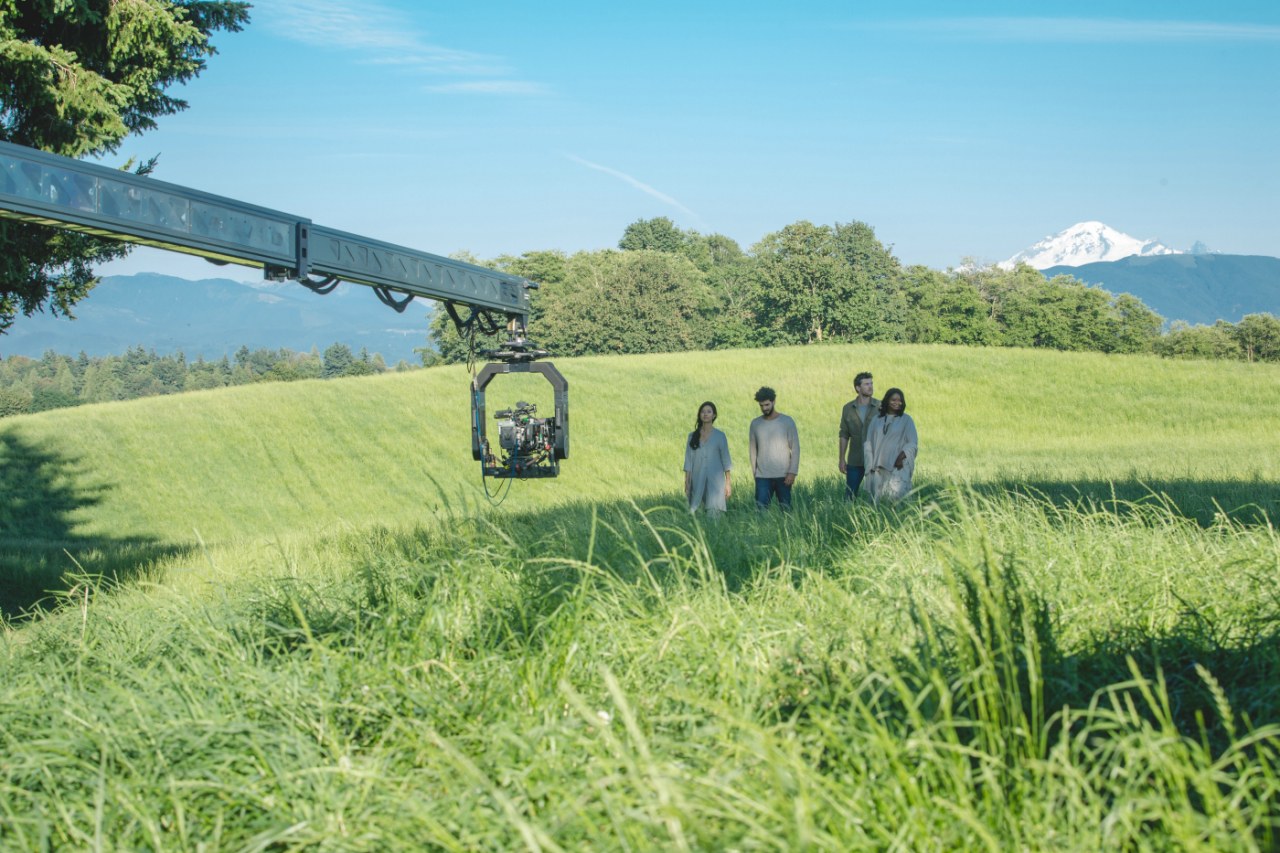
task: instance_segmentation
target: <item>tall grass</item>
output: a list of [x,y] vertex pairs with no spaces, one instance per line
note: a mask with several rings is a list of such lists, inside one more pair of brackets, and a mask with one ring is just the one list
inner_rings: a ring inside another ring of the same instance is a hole
[[[0,847],[18,849],[1215,849],[1275,849],[1280,799],[1280,547],[1273,524],[1280,460],[1272,438],[1280,413],[1276,368],[931,347],[823,347],[803,349],[562,362],[572,390],[573,451],[558,482],[519,484],[499,511],[485,504],[467,453],[465,374],[453,368],[357,381],[270,386],[49,413],[0,423],[6,496],[0,569],[38,590],[57,591],[52,611],[0,626]],[[843,504],[835,473],[836,417],[854,371],[903,387],[923,438],[917,497],[897,510]],[[745,472],[745,434],[759,383],[779,389],[779,408],[797,417],[806,452],[794,513],[755,513]],[[678,496],[681,437],[705,398],[716,399],[740,469],[730,511],[716,522],[686,513]],[[1219,420],[1221,398],[1237,400],[1233,417]]]
[[[957,491],[889,513],[820,500],[791,515],[736,512],[705,526],[671,501],[597,503],[287,541],[246,554],[244,545],[210,546],[208,576],[168,577],[105,597],[87,585],[67,594],[62,612],[4,634],[0,837],[7,845],[257,849],[584,849],[1267,849],[1276,843],[1278,715],[1277,540],[1272,528],[1223,520],[1205,527],[1160,505],[1136,505],[1127,513],[1059,507],[1039,499]],[[248,556],[253,571],[219,573]]]

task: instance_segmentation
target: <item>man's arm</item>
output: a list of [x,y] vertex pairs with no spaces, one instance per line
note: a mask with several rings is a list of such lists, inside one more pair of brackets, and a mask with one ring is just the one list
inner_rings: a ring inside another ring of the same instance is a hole
[[788,439],[790,447],[790,459],[787,472],[784,478],[784,481],[788,487],[793,485],[797,476],[800,459],[800,446],[797,427],[793,418],[789,424],[789,434]]
[[851,403],[845,405],[841,413],[839,433],[839,445],[838,468],[842,474],[847,474],[847,452],[850,439],[852,434],[849,428],[848,417],[850,406],[855,404]]

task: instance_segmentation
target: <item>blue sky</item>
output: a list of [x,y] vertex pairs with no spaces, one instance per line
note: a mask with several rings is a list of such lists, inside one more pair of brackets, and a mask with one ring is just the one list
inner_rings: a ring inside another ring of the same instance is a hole
[[[1100,220],[1126,233],[1185,249],[1198,239],[1224,253],[1280,255],[1280,5],[1273,2],[897,2],[649,2],[645,4],[263,0],[244,32],[214,36],[219,52],[202,76],[176,92],[191,108],[160,121],[160,129],[128,140],[108,163],[160,153],[157,178],[308,217],[319,224],[440,254],[467,250],[482,258],[540,249],[589,250],[613,246],[635,219],[668,216],[682,227],[731,236],[745,248],[793,221],[867,222],[904,263],[946,268],[968,256],[995,262],[1081,220]],[[260,273],[148,250],[103,269],[104,274],[159,270],[193,278]]]

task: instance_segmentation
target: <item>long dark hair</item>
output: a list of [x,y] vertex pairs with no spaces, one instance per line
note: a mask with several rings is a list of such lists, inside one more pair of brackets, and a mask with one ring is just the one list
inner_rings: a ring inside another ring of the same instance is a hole
[[888,390],[882,399],[879,414],[886,417],[889,413],[888,402],[895,394],[902,398],[903,405],[900,414],[905,414],[906,408],[905,396],[901,390],[895,387]]
[[710,401],[704,401],[698,408],[694,431],[690,434],[689,447],[696,450],[700,447],[700,442],[701,422],[700,417],[702,409],[709,406],[712,410],[713,414],[713,424],[718,416],[718,410],[714,403]]

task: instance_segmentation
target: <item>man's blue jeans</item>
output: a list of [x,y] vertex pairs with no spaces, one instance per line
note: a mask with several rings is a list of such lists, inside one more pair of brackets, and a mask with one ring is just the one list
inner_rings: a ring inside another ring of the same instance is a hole
[[784,510],[789,510],[791,506],[791,495],[792,487],[786,484],[785,478],[755,478],[755,497],[758,510],[767,508],[773,496],[776,495],[780,504]]
[[847,466],[846,483],[847,487],[845,495],[846,500],[855,500],[861,483],[864,478],[865,472],[865,467],[860,466],[856,467],[852,466]]

